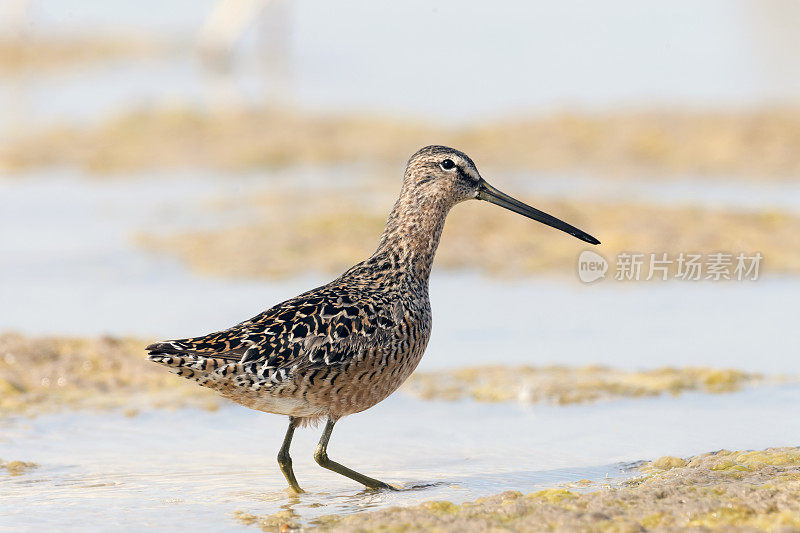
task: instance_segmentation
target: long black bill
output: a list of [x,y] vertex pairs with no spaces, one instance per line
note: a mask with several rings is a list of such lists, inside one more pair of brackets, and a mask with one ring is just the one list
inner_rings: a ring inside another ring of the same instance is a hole
[[477,197],[479,199],[487,201],[500,206],[547,225],[565,232],[581,240],[594,245],[600,244],[600,241],[588,234],[561,220],[521,202],[509,196],[481,180]]

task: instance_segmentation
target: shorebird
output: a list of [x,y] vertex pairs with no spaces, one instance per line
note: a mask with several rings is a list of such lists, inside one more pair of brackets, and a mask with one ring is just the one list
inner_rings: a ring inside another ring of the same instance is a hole
[[480,175],[473,161],[459,150],[442,146],[428,146],[415,153],[407,163],[400,195],[391,212],[375,253],[331,282],[279,304],[231,328],[204,336],[163,342],[148,345],[149,359],[238,403],[257,410],[289,416],[289,425],[277,458],[281,470],[293,491],[302,492],[293,471],[289,450],[295,428],[326,419],[326,424],[314,456],[318,465],[352,479],[371,489],[393,489],[390,485],[357,472],[328,458],[327,449],[334,425],[342,417],[368,409],[392,394],[416,368],[427,345],[432,321],[427,282],[448,211],[459,202],[474,199],[485,200],[565,232],[590,244],[600,244],[594,237],[554,217],[514,199],[488,184]]

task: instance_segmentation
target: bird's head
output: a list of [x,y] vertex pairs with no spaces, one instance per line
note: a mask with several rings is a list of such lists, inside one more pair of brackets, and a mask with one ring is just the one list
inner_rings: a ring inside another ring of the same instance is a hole
[[459,150],[443,146],[433,146],[422,148],[410,158],[406,169],[404,186],[420,195],[443,200],[453,205],[466,200],[476,199],[490,202],[547,225],[563,231],[590,244],[600,244],[598,240],[590,235],[550,215],[521,202],[509,196],[488,184],[481,176],[471,158]]

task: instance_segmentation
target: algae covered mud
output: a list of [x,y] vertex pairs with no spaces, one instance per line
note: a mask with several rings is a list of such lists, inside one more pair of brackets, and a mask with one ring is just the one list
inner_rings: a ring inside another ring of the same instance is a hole
[[58,337],[32,338],[16,334],[1,334],[0,339],[0,418],[15,415],[33,416],[47,412],[83,409],[121,409],[129,416],[134,416],[141,408],[174,408],[192,406],[216,410],[222,401],[207,390],[199,390],[150,365],[141,364],[144,341],[109,337],[91,339]]
[[[412,508],[394,508],[346,517],[324,516],[312,522],[312,531],[447,531],[470,532],[493,531],[601,531],[628,532],[671,530],[687,528],[737,530],[795,531],[800,529],[800,451],[796,448],[774,448],[755,452],[717,451],[684,459],[666,456],[637,468],[643,475],[622,483],[607,486],[598,491],[579,492],[566,489],[547,489],[524,495],[518,491],[510,491],[458,505],[448,502],[428,502]],[[242,513],[236,516],[241,522],[259,524],[264,531],[300,528],[300,521],[287,510],[272,516],[259,517]]]
[[[483,366],[433,372],[419,372],[412,376],[403,389],[424,399],[436,399],[455,400],[470,398],[476,401],[533,403],[544,402],[563,405],[613,399],[655,396],[666,394],[675,395],[692,391],[715,393],[739,391],[743,386],[770,383],[760,375],[729,369],[714,369],[693,367],[677,369],[668,367],[645,371],[623,371],[597,366],[573,368],[561,366],[552,366],[539,368],[530,366]],[[791,380],[787,377],[773,378],[772,383]]]

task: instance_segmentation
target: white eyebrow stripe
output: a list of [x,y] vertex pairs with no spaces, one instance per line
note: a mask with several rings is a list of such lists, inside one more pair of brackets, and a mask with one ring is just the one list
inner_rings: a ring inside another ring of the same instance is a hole
[[463,166],[461,167],[463,171],[463,172],[476,181],[480,180],[480,177],[476,171],[472,168],[468,166]]

